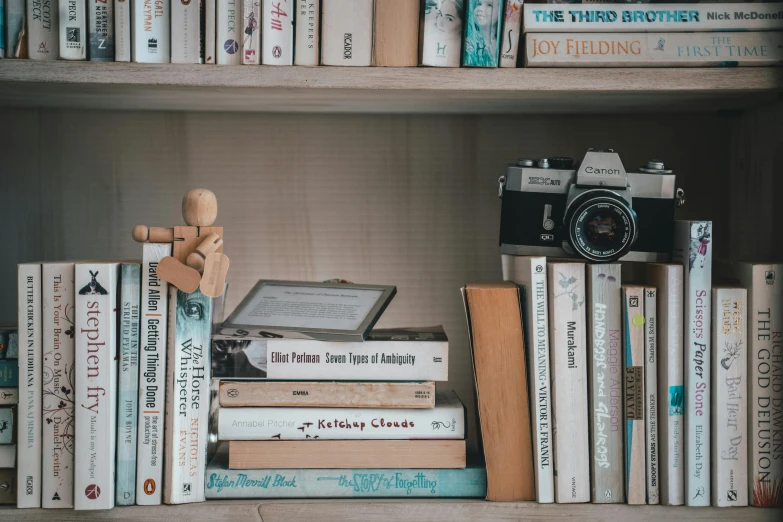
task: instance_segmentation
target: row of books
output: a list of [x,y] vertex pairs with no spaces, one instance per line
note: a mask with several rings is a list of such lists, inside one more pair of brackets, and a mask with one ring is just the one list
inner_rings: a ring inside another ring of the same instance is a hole
[[18,334],[15,328],[6,328],[0,327],[0,505],[15,504],[16,500],[16,432],[15,426],[18,413],[17,409],[18,399],[18,382],[19,378],[18,367]]
[[[711,222],[676,222],[672,264],[598,263],[503,255],[504,278],[516,284],[468,285],[464,290],[472,338],[480,419],[488,477],[488,496],[562,503],[580,502],[714,506],[779,506],[783,500],[783,468],[777,427],[783,419],[780,355],[783,291],[778,280],[783,265],[721,262],[712,270]],[[507,477],[516,475],[520,484],[530,483],[504,458],[515,440],[499,440],[495,418],[509,418],[528,401],[518,397],[519,404],[508,405],[510,396],[529,396],[535,489],[510,492]],[[522,335],[515,320],[514,300],[520,298],[525,342],[512,345],[506,340]],[[498,374],[509,359],[526,363],[527,374]]]

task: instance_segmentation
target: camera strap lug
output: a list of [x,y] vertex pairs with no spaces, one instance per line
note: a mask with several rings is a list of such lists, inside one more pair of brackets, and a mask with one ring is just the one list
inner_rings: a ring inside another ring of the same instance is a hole
[[502,198],[504,189],[504,187],[506,180],[506,176],[500,176],[498,179],[498,198]]

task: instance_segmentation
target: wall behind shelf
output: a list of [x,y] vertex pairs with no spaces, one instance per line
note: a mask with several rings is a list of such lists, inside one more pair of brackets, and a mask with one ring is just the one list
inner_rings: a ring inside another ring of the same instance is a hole
[[[358,282],[396,284],[399,292],[381,321],[380,326],[443,324],[451,340],[450,385],[471,408],[471,445],[475,445],[472,381],[467,335],[459,289],[465,282],[496,280],[501,277],[497,239],[500,204],[496,181],[507,163],[521,156],[568,155],[580,159],[588,146],[616,148],[629,169],[652,157],[665,159],[676,170],[689,201],[681,216],[714,218],[717,238],[727,237],[729,192],[724,185],[729,171],[729,125],[733,119],[710,115],[550,116],[415,116],[127,112],[0,109],[0,194],[6,225],[2,234],[4,254],[0,259],[1,320],[15,322],[16,262],[82,258],[139,258],[141,248],[129,238],[133,224],[168,225],[181,224],[179,199],[188,187],[204,186],[216,191],[220,206],[217,224],[225,226],[226,251],[231,261],[227,314],[258,278],[320,280],[338,277]],[[729,253],[729,244],[716,240],[717,255]]]

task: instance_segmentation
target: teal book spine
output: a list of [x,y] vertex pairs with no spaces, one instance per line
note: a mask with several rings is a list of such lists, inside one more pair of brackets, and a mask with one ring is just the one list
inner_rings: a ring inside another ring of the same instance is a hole
[[499,49],[503,12],[503,0],[466,0],[466,15],[465,42],[463,48],[463,66],[480,67],[499,67]]
[[119,367],[117,431],[118,436],[117,453],[116,500],[117,505],[134,505],[136,501],[136,466],[139,370],[140,328],[140,290],[141,268],[139,263],[126,263],[121,266],[121,304],[120,327],[120,356]]
[[16,387],[19,385],[18,374],[18,359],[2,359],[0,362],[0,387]]

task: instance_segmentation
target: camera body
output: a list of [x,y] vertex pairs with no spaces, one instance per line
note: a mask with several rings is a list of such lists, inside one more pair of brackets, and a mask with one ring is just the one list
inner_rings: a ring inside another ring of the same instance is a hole
[[577,170],[573,170],[573,160],[569,158],[548,158],[536,160],[520,160],[507,167],[506,175],[500,178],[500,196],[502,200],[500,236],[501,252],[505,254],[584,258],[592,262],[634,261],[665,262],[670,259],[673,242],[675,205],[682,203],[682,191],[675,188],[675,175],[660,161],[651,161],[637,172],[626,172],[618,154],[611,150],[601,151],[590,149]]

